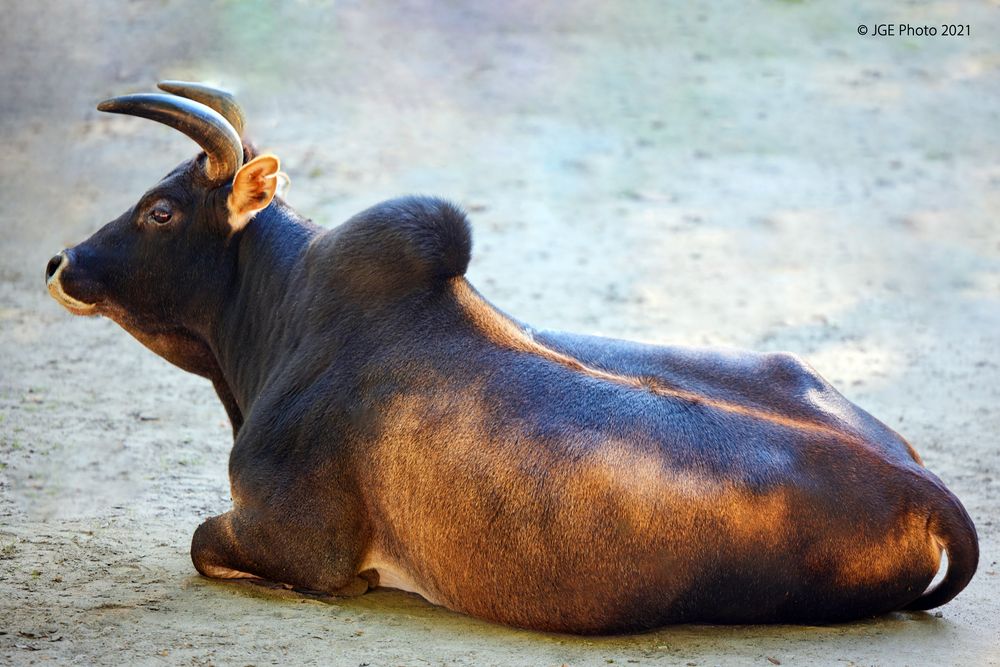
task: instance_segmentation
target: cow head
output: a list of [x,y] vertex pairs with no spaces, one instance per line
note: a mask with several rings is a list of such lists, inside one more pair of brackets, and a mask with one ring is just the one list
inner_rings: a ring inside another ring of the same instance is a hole
[[137,94],[110,99],[97,106],[102,111],[145,117],[178,129],[198,143],[204,152],[179,166],[148,191],[132,207],[79,245],[63,250],[49,261],[45,274],[49,293],[70,312],[81,315],[101,314],[112,318],[151,349],[186,369],[205,374],[204,343],[197,329],[218,305],[217,301],[236,264],[231,240],[261,210],[269,205],[279,184],[279,161],[273,155],[250,156],[251,149],[242,143],[243,114],[230,94],[199,84],[164,82],[159,87],[171,94]]

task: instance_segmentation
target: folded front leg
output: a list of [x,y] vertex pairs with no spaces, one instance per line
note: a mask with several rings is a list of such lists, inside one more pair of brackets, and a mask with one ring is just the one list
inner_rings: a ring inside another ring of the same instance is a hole
[[372,582],[366,574],[358,576],[351,555],[337,552],[334,541],[327,539],[315,539],[309,535],[286,535],[276,526],[250,518],[234,510],[209,519],[200,525],[193,535],[191,551],[192,560],[198,572],[207,577],[225,579],[256,578],[269,580],[295,589],[332,595],[349,596],[365,593]]

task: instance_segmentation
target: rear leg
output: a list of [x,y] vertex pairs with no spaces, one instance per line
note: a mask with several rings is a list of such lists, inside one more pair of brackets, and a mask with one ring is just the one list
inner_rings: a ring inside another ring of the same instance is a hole
[[358,574],[346,564],[354,559],[337,557],[334,545],[286,534],[258,521],[253,521],[234,510],[207,520],[198,527],[193,536],[191,550],[192,561],[200,574],[209,578],[263,580],[304,593],[340,596],[353,596],[362,594],[377,584],[377,574],[365,572]]

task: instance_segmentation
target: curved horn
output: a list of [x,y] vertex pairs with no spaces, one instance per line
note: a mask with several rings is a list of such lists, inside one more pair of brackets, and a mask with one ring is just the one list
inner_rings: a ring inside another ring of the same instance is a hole
[[240,137],[230,123],[216,111],[201,103],[178,96],[153,93],[127,95],[103,101],[97,107],[99,111],[137,116],[160,122],[182,132],[199,144],[207,154],[206,175],[215,184],[231,179],[243,162],[243,149]]
[[169,93],[191,99],[201,103],[213,109],[225,118],[233,127],[239,136],[243,136],[246,118],[240,106],[230,92],[200,83],[169,80],[158,83],[159,88]]

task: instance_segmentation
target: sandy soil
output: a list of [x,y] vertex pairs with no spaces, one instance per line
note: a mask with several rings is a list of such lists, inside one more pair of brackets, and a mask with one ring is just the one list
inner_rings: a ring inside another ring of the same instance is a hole
[[[207,10],[168,2],[12,4],[0,25],[0,435],[0,663],[465,665],[748,664],[1000,664],[1000,448],[1000,225],[1000,48],[996,3],[814,3],[721,1],[690,9],[588,2],[555,12],[521,1],[492,10],[419,3],[396,7],[346,3],[335,10],[302,3],[224,3]],[[258,143],[279,153],[293,180],[290,202],[328,226],[377,201],[411,191],[451,197],[470,210],[477,242],[470,277],[498,306],[539,326],[674,343],[733,345],[800,353],[851,398],[906,435],[966,505],[979,527],[983,554],[979,573],[967,590],[937,614],[905,614],[834,627],[677,627],[631,637],[579,638],[505,629],[433,607],[415,596],[389,591],[328,603],[199,579],[187,558],[190,535],[202,518],[228,509],[229,427],[209,385],[158,360],[109,321],[73,318],[47,297],[41,279],[46,260],[119,213],[195,147],[183,137],[146,121],[100,116],[93,106],[106,95],[149,89],[158,78],[215,79],[239,90]],[[875,21],[971,25],[969,38],[861,38],[856,25]]]

